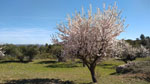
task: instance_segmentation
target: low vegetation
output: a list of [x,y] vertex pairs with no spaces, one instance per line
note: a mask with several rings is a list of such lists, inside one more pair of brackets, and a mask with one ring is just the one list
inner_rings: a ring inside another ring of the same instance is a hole
[[[49,60],[48,59],[45,59],[41,60],[34,60],[33,62],[27,63],[22,63],[14,61],[0,61],[0,83],[11,84],[52,84],[52,83],[57,84],[90,84],[91,82],[90,75],[87,67],[82,67],[82,62],[81,62],[78,60],[77,59],[74,63],[70,62],[57,62],[57,61],[53,59]],[[96,72],[96,76],[98,80],[98,84],[149,84],[149,81],[146,80],[145,77],[141,76],[145,74],[129,74],[131,73],[125,74],[117,74],[115,68],[119,65],[125,64],[124,63],[124,62],[113,59],[110,59],[110,60],[102,62],[102,63],[97,65]],[[135,61],[141,61],[150,60],[150,58],[139,58]],[[144,78],[139,78],[140,76],[143,77]]]
[[61,46],[53,45],[47,45],[49,44],[41,45],[19,45],[7,44],[3,44],[5,45],[1,45],[2,49],[2,51],[4,51],[5,56],[0,56],[1,60],[6,60],[17,61],[15,60],[22,62],[32,62],[33,59],[41,59],[52,58],[56,58],[60,59],[59,56],[61,54],[58,54],[61,48]]

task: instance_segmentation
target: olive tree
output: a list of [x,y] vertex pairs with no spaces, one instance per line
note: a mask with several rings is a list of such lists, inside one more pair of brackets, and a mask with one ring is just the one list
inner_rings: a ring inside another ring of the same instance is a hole
[[65,62],[64,56],[62,56],[62,46],[60,45],[53,45],[51,51],[52,55],[53,55],[57,58],[58,62]]
[[[58,35],[62,42],[61,43],[63,46],[63,51],[65,55],[65,56],[69,56],[73,58],[73,57],[81,59],[88,68],[91,74],[92,79],[95,84],[97,81],[95,74],[95,70],[97,63],[102,61],[105,57],[109,56],[111,55],[107,55],[108,50],[111,48],[116,38],[124,29],[124,25],[125,19],[122,19],[120,16],[121,12],[119,11],[118,10],[116,4],[112,7],[110,6],[106,9],[104,3],[103,10],[104,11],[100,11],[100,8],[98,8],[96,13],[94,14],[92,14],[92,9],[91,4],[87,16],[84,12],[84,10],[82,7],[82,14],[78,13],[77,13],[71,17],[69,15],[67,21],[69,22],[66,24],[61,24],[57,27],[59,31]],[[56,43],[57,42],[58,42],[57,38],[52,40]],[[70,55],[67,55],[68,54]]]
[[31,62],[32,62],[34,58],[39,52],[38,51],[38,47],[35,45],[29,45],[28,44],[27,49],[25,53],[26,56],[28,56],[28,61]]

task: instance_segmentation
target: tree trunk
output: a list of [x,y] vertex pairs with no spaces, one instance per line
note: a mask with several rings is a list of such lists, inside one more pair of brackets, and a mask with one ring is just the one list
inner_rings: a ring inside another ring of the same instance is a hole
[[127,64],[127,60],[125,59],[122,60]]
[[23,59],[22,58],[18,59],[21,61],[19,62],[23,62]]
[[62,57],[56,57],[58,58],[58,62],[66,62],[66,59]]
[[85,67],[85,63],[83,61],[83,67]]
[[97,80],[95,74],[95,67],[91,67],[90,69],[92,80],[94,83],[97,83]]
[[24,57],[18,57],[18,58],[20,62],[24,62],[24,59],[23,61]]
[[31,56],[29,56],[28,62],[32,62],[33,61],[33,57]]

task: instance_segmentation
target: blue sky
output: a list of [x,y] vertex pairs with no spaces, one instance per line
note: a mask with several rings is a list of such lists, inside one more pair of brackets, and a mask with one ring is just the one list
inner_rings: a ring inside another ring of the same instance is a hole
[[113,5],[115,1],[117,2],[117,5],[119,9],[123,11],[122,13],[122,17],[126,17],[126,24],[129,24],[129,27],[117,38],[122,39],[120,38],[129,39],[134,39],[140,36],[140,34],[143,34],[147,36],[150,36],[150,0],[4,0],[0,0],[0,44],[3,43],[24,44],[40,44],[51,43],[50,40],[50,35],[58,31],[54,28],[56,28],[56,24],[58,24],[62,22],[66,22],[66,18],[67,14],[71,14],[75,12],[75,10],[80,11],[83,6],[86,11],[89,7],[89,4],[91,4],[94,12],[97,7],[98,7],[102,8],[102,4],[106,2],[106,6],[111,5]]

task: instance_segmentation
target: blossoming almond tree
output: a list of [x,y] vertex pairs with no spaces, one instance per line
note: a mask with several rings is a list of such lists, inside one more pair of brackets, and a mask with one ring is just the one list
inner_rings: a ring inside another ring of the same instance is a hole
[[150,56],[150,52],[148,48],[147,50],[145,47],[141,45],[138,49],[137,56],[140,57],[146,57]]
[[[78,13],[76,13],[73,17],[69,17],[68,15],[68,22],[66,26],[66,24],[62,24],[58,25],[59,34],[58,34],[60,39],[62,40],[61,44],[62,44],[64,49],[63,50],[65,56],[69,56],[73,58],[76,57],[82,60],[86,66],[87,66],[90,71],[93,82],[96,83],[97,81],[95,74],[95,70],[97,63],[102,61],[104,57],[109,56],[108,54],[107,56],[108,48],[109,50],[112,46],[116,38],[124,29],[124,24],[125,20],[120,17],[121,12],[117,10],[117,8],[116,4],[112,7],[110,6],[106,9],[104,4],[103,11],[100,11],[100,8],[97,8],[97,12],[94,14],[92,14],[92,8],[90,5],[90,10],[88,10],[88,15],[84,14],[84,11],[82,7],[82,14]],[[56,42],[59,40],[53,39],[55,43]]]
[[1,47],[0,50],[0,57],[1,57],[5,56],[4,51],[3,52]]
[[126,63],[129,61],[133,61],[134,60],[138,57],[145,57],[149,56],[149,50],[147,49],[143,46],[142,45],[138,47],[134,47],[124,40],[116,40],[114,47],[113,45],[113,49],[111,53],[114,57],[122,58],[120,59],[122,60]]
[[112,46],[114,47],[112,51],[114,52],[112,53],[114,57],[122,58],[120,59],[126,63],[130,60],[131,61],[135,60],[137,56],[137,54],[139,50],[139,48],[133,47],[131,46],[133,45],[131,45],[124,40],[116,40],[116,45]]

